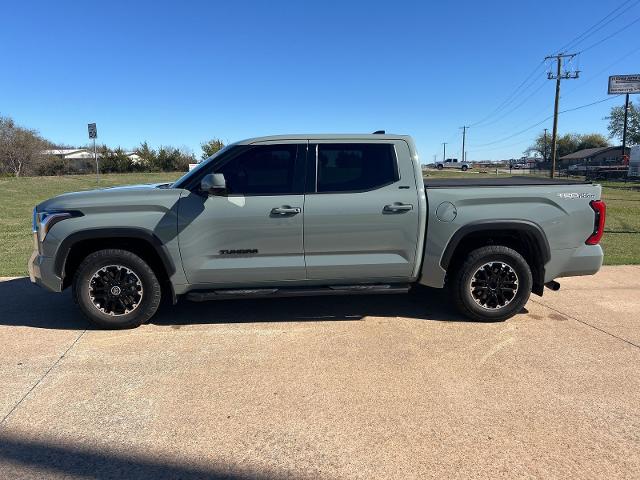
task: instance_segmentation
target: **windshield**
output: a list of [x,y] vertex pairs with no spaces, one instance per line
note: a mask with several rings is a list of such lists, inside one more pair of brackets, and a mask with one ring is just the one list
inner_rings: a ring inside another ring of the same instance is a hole
[[203,167],[213,161],[219,156],[230,149],[232,147],[236,144],[231,144],[224,147],[206,159],[201,161],[198,165],[174,182],[171,186],[171,188],[181,188],[181,186],[186,184],[192,176],[196,175]]

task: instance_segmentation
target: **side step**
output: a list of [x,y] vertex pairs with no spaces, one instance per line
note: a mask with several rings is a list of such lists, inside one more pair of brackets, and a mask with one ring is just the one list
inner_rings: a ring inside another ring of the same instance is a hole
[[392,294],[408,293],[410,286],[409,284],[368,284],[366,285],[341,285],[321,287],[279,288],[230,289],[212,290],[200,290],[187,293],[186,298],[191,301],[198,302],[216,300],[246,298],[271,298],[294,297],[335,295]]

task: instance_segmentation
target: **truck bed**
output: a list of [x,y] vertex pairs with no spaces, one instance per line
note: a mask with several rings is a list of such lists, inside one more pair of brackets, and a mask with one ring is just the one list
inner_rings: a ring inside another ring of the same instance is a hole
[[464,187],[494,187],[505,186],[566,185],[580,185],[589,184],[592,182],[586,181],[579,181],[567,179],[555,179],[540,177],[517,176],[489,178],[475,178],[467,176],[461,178],[424,178],[424,184],[426,188],[441,188]]

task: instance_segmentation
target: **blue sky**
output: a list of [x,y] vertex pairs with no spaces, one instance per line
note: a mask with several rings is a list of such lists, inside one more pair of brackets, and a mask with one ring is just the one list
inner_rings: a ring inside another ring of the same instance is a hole
[[[533,72],[519,98],[468,132],[468,159],[473,160],[519,157],[536,133],[552,126],[551,120],[523,133],[506,139],[552,114],[555,82],[546,80],[544,56],[557,51],[621,4],[631,9],[577,45],[575,50],[585,49],[640,17],[640,0],[578,0],[418,2],[338,1],[152,1],[36,2],[4,2],[0,7],[0,114],[7,115],[58,143],[86,144],[86,123],[98,122],[99,140],[111,146],[134,147],[145,140],[154,145],[186,146],[199,155],[199,143],[215,136],[228,142],[254,136],[288,133],[371,132],[378,129],[414,135],[424,164],[442,153],[441,142],[449,141],[447,157],[461,155],[460,125],[474,125],[496,109]],[[640,73],[640,22],[581,54],[572,65],[582,70],[581,79],[564,81],[561,110],[607,98],[607,77],[611,74]],[[560,116],[559,132],[606,132],[605,116],[612,105],[623,103],[621,98]]]

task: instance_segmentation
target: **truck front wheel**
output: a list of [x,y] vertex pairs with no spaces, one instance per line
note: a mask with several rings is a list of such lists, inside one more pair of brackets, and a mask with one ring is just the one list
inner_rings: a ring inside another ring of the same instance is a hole
[[155,273],[143,259],[130,251],[118,249],[106,249],[93,252],[85,258],[76,271],[73,283],[73,295],[83,314],[91,321],[101,327],[112,328],[131,328],[136,327],[149,320],[157,311],[161,298],[161,288]]
[[451,285],[453,299],[458,310],[466,316],[478,321],[503,321],[520,312],[530,297],[532,285],[532,276],[530,267],[524,258],[516,251],[505,246],[485,246],[472,251],[462,265],[454,272]]

